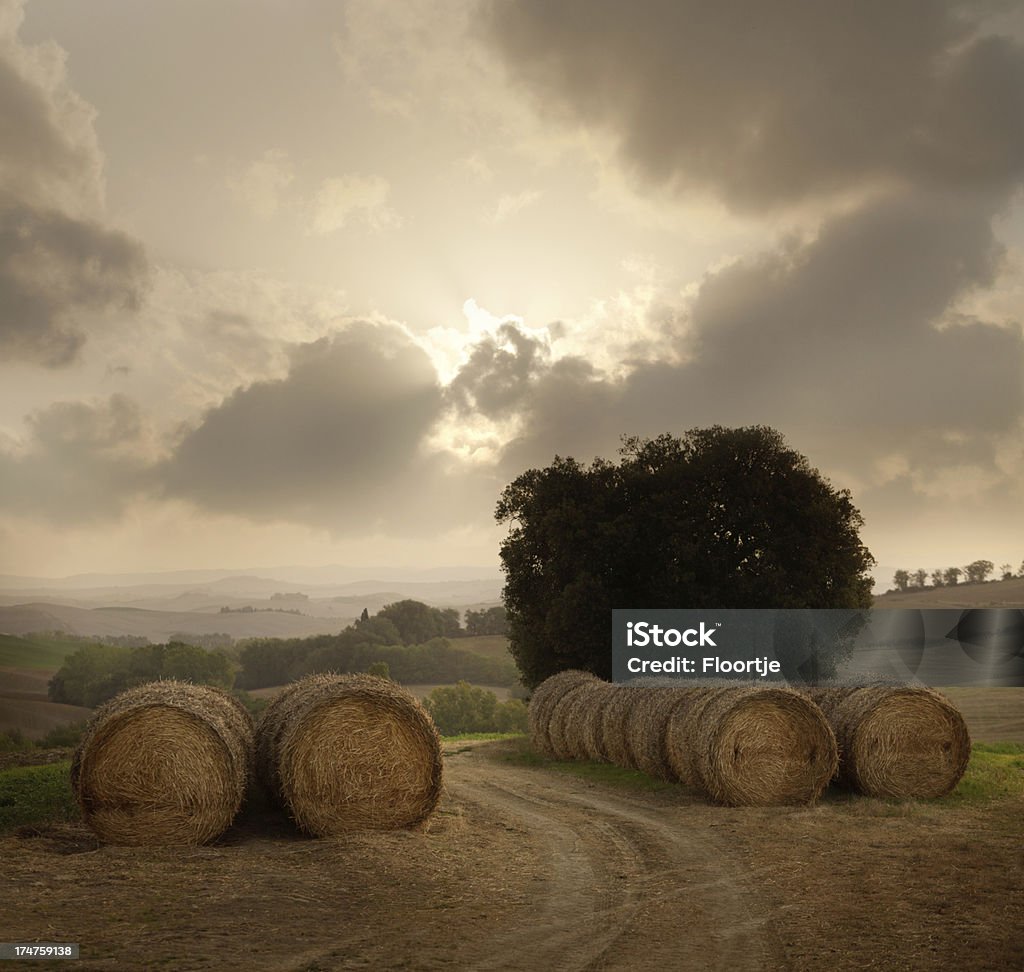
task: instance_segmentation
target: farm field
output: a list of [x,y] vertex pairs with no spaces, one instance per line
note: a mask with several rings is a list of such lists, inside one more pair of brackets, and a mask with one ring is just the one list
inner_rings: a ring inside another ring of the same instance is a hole
[[1024,608],[1024,578],[1018,577],[1008,580],[990,581],[985,583],[961,584],[936,588],[914,589],[903,592],[891,591],[874,598],[874,608],[924,608],[947,609],[990,608]]
[[297,970],[372,969],[866,969],[938,970],[952,968],[1018,969],[1024,966],[1024,946],[1016,921],[1024,902],[1024,798],[1018,796],[975,806],[949,802],[894,804],[832,792],[815,808],[732,809],[710,806],[693,790],[657,784],[642,789],[592,781],[525,760],[522,742],[454,743],[446,748],[446,797],[424,830],[309,841],[258,805],[216,845],[196,849],[100,847],[83,828],[67,825],[0,839],[6,874],[0,897],[0,939],[80,942],[83,969],[135,968]]
[[[36,739],[55,727],[82,720],[91,714],[91,710],[75,706],[62,705],[50,702],[47,697],[48,682],[67,654],[75,650],[79,645],[55,639],[30,640],[16,636],[0,634],[0,732],[18,728],[30,739]],[[476,636],[452,640],[455,646],[484,656],[497,658],[508,657],[508,639],[503,636]],[[423,683],[403,686],[420,699],[445,683]],[[503,702],[512,696],[510,687],[483,685]],[[283,685],[253,690],[251,694],[259,698],[270,698],[277,694]]]
[[56,669],[38,669],[0,668],[0,731],[19,729],[28,739],[35,740],[56,727],[85,720],[91,716],[92,709],[50,702],[47,696],[48,681]]

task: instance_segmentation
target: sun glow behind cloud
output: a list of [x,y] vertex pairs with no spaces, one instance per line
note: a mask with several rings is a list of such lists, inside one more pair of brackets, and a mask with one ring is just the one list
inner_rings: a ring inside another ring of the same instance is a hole
[[[313,557],[302,533],[326,522],[356,559],[390,533],[393,550],[425,520],[440,532],[479,530],[478,559],[494,559],[490,515],[501,482],[555,455],[612,456],[620,434],[654,435],[712,422],[773,424],[856,496],[881,543],[910,550],[953,509],[981,537],[1021,501],[1021,401],[1008,380],[1019,357],[1024,228],[1019,201],[1024,156],[1016,101],[1024,56],[1011,40],[962,33],[956,4],[922,3],[917,21],[883,5],[859,5],[841,31],[829,6],[781,1],[769,16],[753,1],[748,45],[717,9],[696,20],[688,3],[648,5],[642,17],[613,3],[547,5],[526,0],[354,0],[345,4],[261,5],[258,15],[224,3],[147,7],[114,0],[109,16],[85,16],[80,5],[34,4],[0,3],[0,33],[10,70],[0,94],[31,108],[0,181],[40,243],[0,261],[0,343],[22,359],[0,365],[0,475],[22,486],[0,517],[8,550],[47,545],[60,572],[68,526],[42,527],[45,472],[80,484],[75,542],[101,551],[86,526],[89,498],[102,499],[127,477],[104,436],[109,428],[179,464],[176,497],[158,501],[159,468],[138,476],[140,495],[98,508],[123,512],[104,525],[130,548],[132,530],[153,549],[202,523],[248,560],[261,537]],[[346,394],[368,372],[382,396],[376,412]],[[834,90],[857,109],[858,126],[838,122]],[[242,467],[260,471],[237,496],[223,491]],[[381,412],[393,416],[385,434],[359,437]],[[159,542],[141,521],[168,510]],[[168,50],[188,51],[194,68],[184,77]],[[44,286],[49,274],[78,283],[75,292]],[[709,91],[679,78],[721,78]],[[328,356],[335,371],[315,370],[315,355]],[[228,530],[223,509],[250,525]],[[132,45],[112,42],[125,23]],[[106,278],[88,276],[106,259]]]

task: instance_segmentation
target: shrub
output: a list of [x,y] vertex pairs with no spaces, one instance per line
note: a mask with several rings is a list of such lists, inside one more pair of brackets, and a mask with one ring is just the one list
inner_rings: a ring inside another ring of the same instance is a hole
[[527,725],[527,707],[521,700],[513,699],[500,703],[494,692],[459,681],[456,685],[437,688],[423,701],[442,735],[455,735],[484,732],[525,732]]

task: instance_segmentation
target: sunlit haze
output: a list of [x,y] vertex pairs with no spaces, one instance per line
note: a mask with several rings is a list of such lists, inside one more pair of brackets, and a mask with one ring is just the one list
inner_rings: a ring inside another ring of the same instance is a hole
[[861,535],[881,565],[942,567],[984,558],[1018,568],[1024,555],[1024,210],[1024,19],[1009,5],[946,2],[721,4],[440,0],[96,2],[0,0],[0,574],[55,577],[78,573],[298,564],[497,567],[502,529],[492,519],[500,489],[520,473],[561,456],[614,458],[622,435],[654,436],[712,424],[774,426],[838,487],[850,488],[866,522]]

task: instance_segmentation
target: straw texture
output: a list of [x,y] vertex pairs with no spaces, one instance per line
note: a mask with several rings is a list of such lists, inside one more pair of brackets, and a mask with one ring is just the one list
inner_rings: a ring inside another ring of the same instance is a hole
[[219,836],[232,822],[241,805],[252,770],[254,742],[252,721],[244,707],[234,698],[216,688],[162,680],[125,691],[97,710],[73,756],[70,781],[86,823],[104,841],[117,844],[203,844]]

